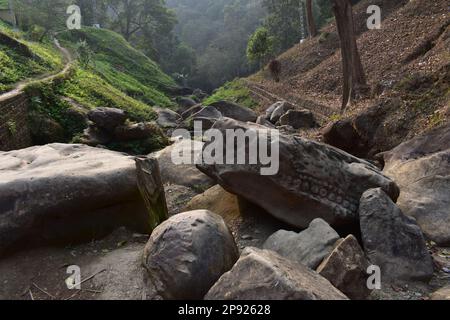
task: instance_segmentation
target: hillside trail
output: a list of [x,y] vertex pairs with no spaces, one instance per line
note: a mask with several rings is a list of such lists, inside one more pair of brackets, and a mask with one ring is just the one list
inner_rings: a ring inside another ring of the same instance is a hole
[[65,64],[62,70],[61,70],[56,73],[48,74],[44,74],[34,78],[24,80],[17,83],[14,89],[0,95],[0,101],[6,100],[17,95],[23,91],[26,86],[33,82],[38,81],[51,81],[56,78],[67,73],[71,67],[74,60],[71,53],[65,48],[60,45],[59,41],[55,37],[54,44],[59,51],[62,55]]

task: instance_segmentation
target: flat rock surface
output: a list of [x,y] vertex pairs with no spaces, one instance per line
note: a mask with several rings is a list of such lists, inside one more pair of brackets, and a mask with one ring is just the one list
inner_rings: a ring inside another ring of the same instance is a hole
[[120,226],[126,225],[141,232],[152,232],[147,222],[148,214],[144,207],[136,182],[135,162],[133,157],[102,149],[94,148],[83,145],[52,144],[8,152],[0,152],[0,251],[27,239],[34,243],[50,241],[68,241],[72,243],[78,239],[102,234]]

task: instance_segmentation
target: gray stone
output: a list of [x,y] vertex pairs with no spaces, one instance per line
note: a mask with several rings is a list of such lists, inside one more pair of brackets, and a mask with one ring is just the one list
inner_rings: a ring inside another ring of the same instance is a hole
[[231,270],[222,276],[219,280],[209,291],[205,298],[207,300],[347,300],[346,296],[330,284],[330,282],[315,272],[302,265],[297,264],[271,251],[258,249],[249,247],[245,249],[240,258]]
[[294,109],[292,108],[294,107],[286,102],[280,102],[279,104],[272,113],[270,117],[270,122],[273,122],[271,123],[276,124],[283,115],[290,110]]
[[109,133],[103,130],[98,128],[94,125],[90,125],[87,129],[85,129],[81,138],[81,143],[91,146],[95,147],[101,145],[105,145],[112,141],[112,135]]
[[312,221],[309,228],[299,233],[291,232],[283,230],[278,231],[267,239],[264,245],[264,249],[275,251],[282,256],[287,258],[297,263],[302,264],[310,268],[315,270],[323,260],[325,258],[331,253],[335,245],[336,241],[340,239],[339,235],[327,223],[321,219],[317,219]]
[[202,108],[199,112],[198,112],[192,115],[188,120],[188,122],[201,122],[203,130],[206,130],[211,128],[217,120],[218,120],[224,117],[223,116],[216,108],[210,106]]
[[142,123],[124,125],[116,127],[115,132],[114,130],[115,139],[120,142],[130,141],[137,140],[142,140],[156,136],[162,136],[163,134],[158,126],[150,122]]
[[187,97],[180,97],[176,99],[179,106],[179,111],[185,111],[190,108],[198,104],[197,103],[195,100]]
[[284,101],[280,101],[273,104],[268,108],[266,109],[265,114],[265,118],[266,120],[270,120],[273,112],[281,105],[285,103]]
[[93,110],[88,113],[88,118],[93,122],[100,128],[111,132],[118,126],[123,125],[128,117],[124,111],[120,109],[112,108],[105,108],[97,108]]
[[291,126],[295,129],[303,129],[313,128],[317,126],[317,124],[311,111],[307,110],[290,110],[280,117],[279,122],[282,125],[287,125]]
[[[333,226],[358,223],[358,208],[360,199],[363,192],[371,188],[382,187],[393,199],[397,199],[400,190],[393,181],[382,174],[375,166],[368,162],[357,158],[335,148],[296,136],[287,136],[280,134],[279,139],[279,170],[275,167],[275,175],[261,175],[261,170],[270,166],[259,163],[242,165],[236,164],[202,163],[197,166],[200,170],[215,180],[226,190],[256,204],[278,219],[300,228],[307,228],[313,219],[321,218]],[[225,118],[217,121],[213,127],[220,130],[224,133],[228,129],[254,130],[258,132],[268,131],[257,124],[247,124]],[[244,153],[247,159],[249,150],[244,146],[235,147],[235,154]],[[250,145],[259,145],[257,133],[249,141]],[[224,155],[228,152],[224,147]]]
[[181,113],[181,116],[183,120],[185,120],[192,116],[194,114],[202,110],[205,106],[201,105],[202,104],[198,104]]
[[90,239],[100,236],[120,226],[127,226],[139,232],[150,233],[152,228],[147,222],[149,218],[137,186],[135,162],[133,158],[116,152],[79,145],[53,144],[8,152],[0,152],[0,252],[15,246],[30,243],[35,244],[52,242],[71,243],[83,239]]
[[231,118],[239,121],[246,122],[255,122],[257,118],[256,113],[250,109],[239,105],[235,103],[227,101],[218,101],[209,105],[216,109],[225,117]]
[[382,278],[392,281],[427,280],[432,277],[434,270],[432,259],[427,249],[423,235],[415,220],[404,215],[391,199],[379,188],[366,191],[362,196],[359,211],[362,238],[365,251],[370,261],[381,268]]
[[176,112],[169,109],[154,108],[158,115],[157,123],[160,127],[165,128],[176,128],[181,121],[181,116],[177,113]]
[[402,190],[397,204],[406,215],[414,217],[427,238],[442,246],[450,246],[450,240],[450,124],[427,133],[402,144],[393,150],[384,154],[385,166],[384,173],[396,181]]
[[257,124],[273,129],[275,129],[275,125],[274,125],[264,117],[262,116],[261,116],[257,118],[256,123]]
[[238,258],[238,250],[230,231],[221,217],[211,212],[204,210],[198,210],[175,215],[154,230],[144,250],[143,263],[148,272],[149,280],[160,295],[165,299],[202,299],[214,283],[219,279],[221,275],[230,270]]
[[[202,154],[203,142],[191,140],[182,140],[177,142],[154,154],[155,157],[158,161],[162,180],[164,184],[173,184],[185,186],[193,189],[198,192],[202,192],[211,187],[215,184],[213,180],[196,168],[194,160]],[[174,163],[174,157],[177,158],[180,156],[185,157],[192,160],[182,163]]]
[[321,264],[317,270],[318,273],[327,279],[337,288],[345,294],[351,299],[356,300],[365,300],[371,293],[367,286],[367,280],[368,276],[367,271],[369,264],[364,253],[354,235],[350,235],[346,238],[339,241],[336,247],[326,259]]
[[357,156],[366,156],[368,151],[367,147],[358,134],[355,128],[353,127],[352,120],[348,119],[343,119],[330,124],[323,129],[323,141],[328,144],[343,150]]

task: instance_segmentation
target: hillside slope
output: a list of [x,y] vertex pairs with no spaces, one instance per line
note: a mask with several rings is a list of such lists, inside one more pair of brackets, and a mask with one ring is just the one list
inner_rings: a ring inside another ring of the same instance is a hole
[[176,86],[175,82],[159,68],[157,64],[142,53],[131,46],[123,37],[116,33],[106,29],[84,28],[81,30],[73,30],[62,33],[58,36],[62,41],[63,44],[76,50],[77,44],[81,41],[85,41],[88,45],[92,53],[91,61],[89,65],[93,71],[110,84],[132,97],[151,105],[170,106],[171,102],[166,93],[172,88]]
[[108,30],[89,28],[57,34],[61,46],[69,49],[76,58],[80,57],[80,39],[88,43],[89,61],[80,61],[70,65],[68,72],[51,78],[51,81],[40,81],[58,73],[66,64],[59,49],[55,47],[50,39],[45,39],[43,43],[29,41],[30,35],[23,32],[14,31],[7,24],[0,24],[0,72],[0,93],[23,87],[30,97],[30,108],[29,123],[34,144],[39,144],[76,141],[86,127],[85,115],[91,109],[98,107],[118,108],[127,111],[131,122],[153,121],[157,116],[153,106],[170,107],[174,105],[168,93],[177,88],[175,82],[161,70],[156,63],[132,47],[119,35]]
[[[406,139],[445,122],[448,118],[449,84],[450,46],[450,14],[448,10],[448,1],[440,0],[431,2],[426,0],[409,1],[403,0],[390,1],[386,0],[368,1],[364,0],[354,7],[355,27],[358,35],[358,44],[369,85],[373,88],[371,95],[355,102],[346,113],[345,117],[352,117],[377,107],[381,110],[378,123],[374,123],[376,133],[372,138],[372,153],[388,150]],[[266,69],[247,79],[256,99],[265,107],[271,102],[270,95],[286,100],[315,111],[326,110],[320,114],[327,117],[322,124],[341,117],[339,114],[342,86],[341,58],[335,25],[333,23],[323,29],[319,36],[296,46],[277,58],[282,64],[281,82],[275,84]],[[366,23],[367,16],[366,11],[369,4],[376,4],[381,7],[384,18],[381,30],[367,30]]]

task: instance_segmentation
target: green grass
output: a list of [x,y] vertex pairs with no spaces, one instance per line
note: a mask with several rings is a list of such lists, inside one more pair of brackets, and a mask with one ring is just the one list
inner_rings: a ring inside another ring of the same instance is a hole
[[0,32],[1,32],[17,39],[28,47],[35,55],[32,59],[24,55],[17,49],[0,44],[0,93],[12,89],[16,83],[26,79],[32,78],[55,72],[61,69],[63,65],[61,55],[55,49],[50,42],[38,43],[27,41],[20,38],[21,34],[12,30],[6,24],[0,24]]
[[70,79],[63,81],[61,85],[56,88],[57,94],[71,98],[82,105],[88,108],[105,107],[119,108],[127,111],[134,120],[139,121],[147,121],[156,119],[156,114],[151,107],[142,102],[131,97],[104,80],[98,75],[78,67]]
[[218,89],[209,97],[203,101],[203,105],[208,105],[221,100],[230,101],[246,107],[251,109],[256,108],[257,104],[251,97],[250,92],[241,79],[236,79],[227,83]]
[[4,10],[9,9],[9,7],[8,0],[0,0],[0,10]]
[[93,53],[92,61],[89,65],[93,72],[113,86],[131,97],[153,106],[172,107],[173,103],[166,93],[168,89],[176,86],[175,82],[159,68],[157,64],[140,52],[129,45],[122,36],[109,30],[92,28],[85,28],[81,30],[74,30],[65,32],[59,35],[65,46],[75,48],[77,43],[81,40],[86,41]]

